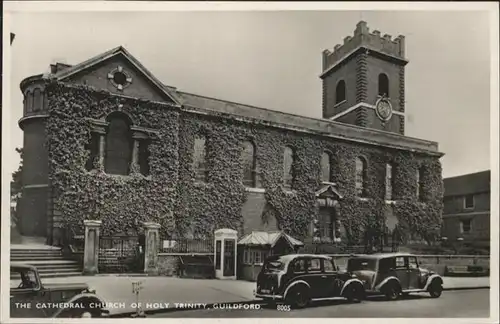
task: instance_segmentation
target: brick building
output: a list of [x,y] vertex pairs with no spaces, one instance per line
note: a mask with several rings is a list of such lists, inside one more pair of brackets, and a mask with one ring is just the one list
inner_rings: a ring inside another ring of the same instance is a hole
[[445,189],[444,194],[444,201],[443,220],[442,235],[447,238],[448,242],[457,242],[457,239],[463,239],[463,244],[472,245],[479,247],[489,247],[490,243],[490,201],[491,191],[490,184],[491,173],[489,170],[480,172],[447,178],[443,180]]
[[116,48],[76,65],[53,64],[49,73],[27,77],[21,84],[24,100],[24,115],[18,123],[24,132],[23,198],[20,204],[21,228],[24,235],[47,237],[48,244],[57,244],[61,239],[63,227],[80,225],[83,219],[102,219],[104,233],[133,231],[141,220],[160,222],[163,236],[207,236],[220,227],[236,228],[240,235],[256,230],[272,231],[278,229],[302,239],[318,236],[330,242],[358,242],[371,227],[391,232],[399,225],[410,233],[429,238],[439,232],[442,205],[441,155],[437,143],[404,136],[405,97],[404,74],[406,64],[403,35],[394,39],[377,31],[370,32],[365,22],[359,22],[352,37],[346,37],[343,44],[323,53],[323,115],[318,118],[309,118],[188,93],[164,84],[153,75],[123,47]]

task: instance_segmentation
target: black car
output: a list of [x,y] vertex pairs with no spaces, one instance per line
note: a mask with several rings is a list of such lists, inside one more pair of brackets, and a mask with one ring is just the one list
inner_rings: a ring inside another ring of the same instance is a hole
[[351,256],[348,261],[347,270],[355,275],[359,278],[364,281],[367,294],[384,294],[388,300],[396,300],[402,295],[407,295],[411,293],[415,293],[428,292],[432,298],[440,298],[443,288],[443,279],[440,275],[420,266],[416,255],[404,253],[384,253],[380,254]]
[[37,268],[28,264],[12,262],[10,265],[10,272],[11,276],[10,285],[10,317],[37,318],[43,318],[47,317],[58,318],[76,318],[99,317],[108,317],[109,311],[106,307],[106,302],[92,291],[86,283],[42,283]]
[[341,271],[337,268],[334,261],[331,257],[320,255],[295,254],[280,256],[273,256],[268,258],[257,278],[257,288],[254,294],[256,298],[259,298],[270,301],[280,301],[295,307],[299,308],[307,306],[311,300],[324,299],[335,297],[343,297],[349,300],[358,302],[362,300],[365,294],[363,282],[350,273]]

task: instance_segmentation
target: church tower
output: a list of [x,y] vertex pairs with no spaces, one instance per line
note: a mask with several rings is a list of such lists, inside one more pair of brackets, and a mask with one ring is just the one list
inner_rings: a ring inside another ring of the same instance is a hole
[[344,37],[343,45],[336,45],[333,51],[323,50],[323,71],[320,77],[323,82],[323,118],[338,122],[400,134],[404,136],[405,120],[405,66],[408,62],[405,58],[405,37],[400,35],[393,40],[390,34],[382,36],[379,31],[370,32],[366,22],[360,21],[356,26],[353,36]]

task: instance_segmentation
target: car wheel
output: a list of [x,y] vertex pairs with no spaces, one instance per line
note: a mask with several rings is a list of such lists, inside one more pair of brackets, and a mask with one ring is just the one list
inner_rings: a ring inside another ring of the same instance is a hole
[[305,287],[298,287],[290,291],[290,292],[287,297],[287,303],[293,307],[296,308],[303,308],[307,306],[309,304],[310,300],[309,290]]
[[400,291],[399,287],[395,284],[388,284],[384,290],[384,294],[387,300],[392,300],[390,301],[396,300],[398,299],[400,295]]
[[361,302],[364,298],[364,292],[362,288],[358,285],[354,284],[351,284],[349,288],[348,286],[348,290],[345,296],[349,302],[353,302],[357,303]]
[[428,291],[431,297],[434,298],[438,298],[441,296],[443,289],[442,284],[438,282],[435,282],[431,284]]

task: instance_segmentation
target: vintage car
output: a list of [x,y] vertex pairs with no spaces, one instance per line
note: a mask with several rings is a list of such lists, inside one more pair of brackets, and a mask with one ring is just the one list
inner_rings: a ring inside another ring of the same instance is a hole
[[354,274],[365,283],[364,287],[367,294],[384,294],[388,300],[396,300],[402,295],[419,292],[428,292],[432,298],[439,298],[443,289],[443,280],[440,275],[429,270],[420,267],[417,256],[411,254],[397,253],[382,253],[384,254],[361,255],[352,256],[348,259],[347,266],[347,271]]
[[93,317],[107,317],[109,312],[103,299],[99,297],[84,283],[60,283],[42,284],[37,268],[29,264],[11,262],[10,271],[11,271],[10,302],[10,318],[20,317],[39,318],[53,317],[62,318],[74,317],[78,318]]
[[320,255],[294,254],[280,256],[271,256],[266,260],[262,269],[257,278],[257,288],[254,293],[254,297],[273,302],[283,302],[293,307],[300,308],[307,306],[311,300],[324,299],[335,297],[343,297],[351,301],[360,302],[364,297],[364,283],[357,278],[346,272],[339,271],[331,257]]

